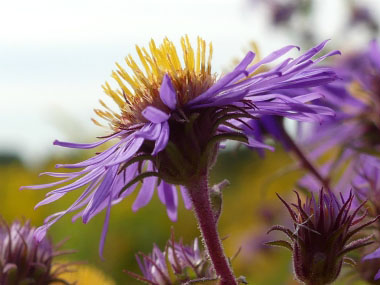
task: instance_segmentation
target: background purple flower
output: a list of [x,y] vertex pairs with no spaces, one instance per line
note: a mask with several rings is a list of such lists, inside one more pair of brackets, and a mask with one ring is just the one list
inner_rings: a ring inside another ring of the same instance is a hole
[[[326,120],[322,125],[315,125],[311,132],[311,136],[304,141],[304,146],[309,149],[308,158],[315,161],[323,156],[327,156],[320,168],[320,172],[330,180],[331,186],[337,191],[345,192],[356,178],[361,169],[361,165],[369,163],[376,168],[380,168],[380,90],[379,86],[380,72],[380,50],[377,43],[373,40],[365,52],[357,53],[343,57],[342,61],[335,63],[337,73],[343,80],[322,87],[326,98],[324,104],[335,110],[336,116]],[[301,180],[300,186],[317,191],[321,185],[312,175],[308,175]]]

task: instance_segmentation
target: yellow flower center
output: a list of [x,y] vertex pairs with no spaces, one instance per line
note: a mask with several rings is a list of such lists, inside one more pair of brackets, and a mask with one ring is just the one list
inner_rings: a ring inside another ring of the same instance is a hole
[[[126,129],[135,124],[145,122],[146,120],[141,113],[147,106],[152,105],[162,110],[167,110],[167,108],[160,99],[159,92],[164,75],[168,73],[177,94],[177,103],[179,107],[184,105],[190,100],[200,95],[215,83],[216,76],[211,73],[212,45],[210,42],[208,54],[206,56],[207,51],[206,42],[198,36],[196,52],[193,49],[187,36],[181,38],[181,42],[183,57],[182,63],[179,57],[173,43],[166,38],[158,48],[153,40],[150,41],[149,48],[150,54],[145,48],[135,47],[141,64],[141,68],[134,60],[130,54],[124,59],[133,73],[130,76],[122,66],[116,63],[118,69],[112,72],[112,76],[118,84],[119,88],[115,90],[107,82],[102,86],[106,94],[116,102],[120,108],[122,114],[118,114],[113,111],[101,100],[99,101],[105,110],[95,109],[95,113],[102,118],[110,122],[113,130]],[[100,125],[97,121],[93,119],[96,124]]]

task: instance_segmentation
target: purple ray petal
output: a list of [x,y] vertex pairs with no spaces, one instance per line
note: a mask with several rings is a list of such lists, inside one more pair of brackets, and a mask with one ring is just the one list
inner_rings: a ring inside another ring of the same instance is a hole
[[362,261],[373,259],[377,259],[380,258],[380,248],[377,248],[376,250],[369,254],[368,254],[362,258]]
[[28,186],[24,186],[20,187],[20,190],[29,189],[34,190],[39,189],[43,189],[52,187],[69,181],[73,178],[70,177],[59,181],[58,181],[46,184],[34,185]]
[[96,168],[84,176],[72,183],[64,186],[60,188],[54,190],[48,193],[63,193],[76,189],[85,185],[89,183],[94,180],[105,172],[104,168]]
[[170,130],[169,131],[169,126],[168,122],[163,122],[161,125],[161,132],[157,140],[156,139],[155,147],[152,153],[152,155],[155,155],[161,151],[165,148],[168,142],[169,138],[169,134]]
[[129,137],[124,139],[123,139],[108,149],[100,153],[95,156],[81,162],[73,164],[58,164],[57,163],[56,168],[80,168],[85,167],[99,163],[102,164],[109,158],[113,155],[115,155],[116,150],[122,145],[128,143],[132,139]]
[[296,48],[299,50],[299,47],[292,45],[290,45],[273,52],[261,60],[257,63],[248,68],[248,72],[251,73],[255,71],[261,65],[269,63],[277,59],[291,50],[291,49]]
[[83,213],[82,217],[83,223],[87,223],[89,220],[90,215],[95,211],[96,211],[99,206],[105,199],[110,193],[112,190],[112,185],[114,184],[116,173],[117,175],[118,166],[114,166],[108,169],[105,177],[98,188],[96,190],[94,195],[87,205],[86,208]]
[[157,123],[155,124],[161,123],[168,120],[170,116],[170,115],[152,106],[148,106],[142,111],[142,115],[148,120],[153,123]]
[[43,205],[45,205],[55,201],[59,199],[65,195],[67,193],[57,193],[55,194],[54,194],[48,197],[36,204],[37,205],[33,208],[35,209]]
[[156,140],[158,137],[160,133],[161,129],[161,124],[156,124],[150,123],[141,128],[141,130],[136,132],[135,136],[138,137],[140,137],[149,140]]
[[166,205],[168,217],[173,221],[177,221],[177,216],[178,196],[176,188],[176,187],[163,181],[162,181],[160,185],[158,187],[158,194],[161,201],[164,205]]
[[196,103],[207,100],[211,96],[212,96],[224,87],[235,79],[242,74],[249,75],[246,71],[247,66],[251,63],[255,56],[256,55],[252,52],[248,52],[244,59],[243,59],[233,71],[227,74],[219,80],[205,92],[189,102],[188,105],[196,105]]
[[376,274],[374,278],[374,280],[379,280],[380,278],[380,269]]
[[[139,209],[145,206],[149,203],[153,196],[156,185],[157,178],[155,177],[148,177],[144,179],[143,184],[137,196],[137,197],[132,206],[132,210],[135,212]],[[151,163],[150,162],[147,168],[147,171],[152,171],[153,167]]]
[[264,148],[269,150],[274,151],[274,147],[270,146],[259,141],[254,138],[255,137],[249,136],[248,139],[248,146],[256,148]]
[[372,40],[369,46],[369,53],[368,51],[369,56],[372,61],[376,66],[377,69],[380,70],[380,48],[377,41],[376,40]]
[[52,143],[55,145],[58,145],[64,147],[73,148],[77,148],[84,149],[93,148],[98,146],[118,136],[120,136],[126,133],[128,131],[121,131],[123,132],[118,132],[112,135],[107,138],[94,143],[89,143],[85,144],[77,143],[63,142],[56,140]]
[[189,210],[192,208],[192,202],[186,188],[185,187],[181,185],[180,188],[180,189],[182,196],[183,201],[186,209]]
[[151,200],[153,196],[156,182],[158,180],[154,177],[144,178],[144,183],[139,192],[137,197],[132,206],[132,210],[135,212],[141,208],[147,205]]
[[301,63],[311,58],[322,50],[329,40],[325,40],[316,46],[308,50],[307,52],[295,59],[292,65]]
[[99,256],[100,256],[102,260],[104,260],[103,255],[104,246],[106,237],[108,231],[110,216],[111,205],[112,197],[110,196],[107,209],[104,223],[101,235],[100,243],[99,248]]
[[170,77],[166,74],[165,74],[161,85],[160,88],[160,97],[163,103],[167,106],[172,110],[176,109],[177,99],[176,93],[171,81]]
[[139,149],[143,143],[144,141],[144,139],[139,137],[132,141],[125,150],[116,157],[115,160],[114,160],[104,166],[108,167],[125,162],[131,158]]

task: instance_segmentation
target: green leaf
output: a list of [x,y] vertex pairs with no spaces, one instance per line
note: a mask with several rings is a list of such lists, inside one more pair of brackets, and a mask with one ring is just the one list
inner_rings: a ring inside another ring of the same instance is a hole
[[160,177],[158,173],[154,172],[145,172],[137,176],[124,186],[121,190],[119,194],[120,197],[123,193],[125,191],[131,186],[136,183],[137,183],[141,181],[145,178],[153,176]]
[[356,267],[357,263],[353,259],[348,257],[344,257],[343,260],[344,263],[349,265],[353,267],[354,268]]
[[292,245],[288,242],[283,240],[276,240],[278,241],[273,241],[267,242],[264,244],[271,246],[277,246],[286,248],[290,250],[291,251],[293,251]]

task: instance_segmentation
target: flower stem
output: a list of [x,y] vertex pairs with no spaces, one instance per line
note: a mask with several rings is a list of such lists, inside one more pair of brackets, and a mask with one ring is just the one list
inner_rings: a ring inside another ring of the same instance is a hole
[[305,169],[311,172],[311,173],[316,179],[320,181],[323,186],[327,189],[330,189],[330,187],[328,179],[323,177],[318,170],[306,156],[300,148],[284,129],[283,131],[283,135],[286,141],[293,152],[297,157]]
[[307,285],[326,285],[326,283],[322,282],[317,282],[319,281],[315,282],[312,281],[304,283]]
[[193,181],[187,187],[190,196],[192,200],[195,213],[204,242],[207,248],[208,253],[212,262],[216,273],[221,279],[220,285],[237,285],[234,275],[225,255],[217,229],[217,224],[215,220],[210,201],[208,183],[208,175],[206,174]]

